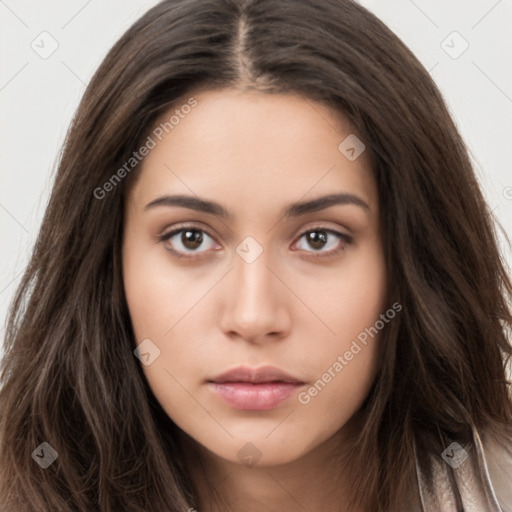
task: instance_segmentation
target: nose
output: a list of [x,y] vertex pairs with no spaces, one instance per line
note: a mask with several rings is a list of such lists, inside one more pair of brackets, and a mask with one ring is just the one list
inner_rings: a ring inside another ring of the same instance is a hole
[[227,284],[221,317],[221,329],[224,334],[233,339],[242,339],[252,344],[260,344],[285,338],[289,333],[291,326],[291,320],[289,303],[292,294],[275,274],[267,257],[268,252],[264,251],[254,262],[249,263],[235,254],[234,267]]

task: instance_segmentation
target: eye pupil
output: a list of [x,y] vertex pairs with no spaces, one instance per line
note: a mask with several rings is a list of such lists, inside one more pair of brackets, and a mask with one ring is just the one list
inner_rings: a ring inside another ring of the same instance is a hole
[[312,247],[319,249],[320,248],[327,242],[327,237],[325,232],[321,231],[313,231],[309,233],[308,234],[308,241]]
[[182,234],[182,242],[185,247],[189,249],[195,249],[200,246],[203,240],[202,233],[198,230],[185,230]]

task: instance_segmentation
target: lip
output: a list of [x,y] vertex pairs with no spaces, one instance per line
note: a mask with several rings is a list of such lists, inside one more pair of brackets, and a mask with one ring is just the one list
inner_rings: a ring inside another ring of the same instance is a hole
[[305,383],[284,371],[274,366],[265,366],[255,369],[245,366],[241,366],[223,373],[207,382],[214,393],[234,408],[242,410],[268,410],[276,407],[291,397],[297,389]]
[[298,379],[284,371],[274,366],[267,365],[255,369],[245,366],[240,366],[225,372],[211,379],[211,382],[218,383],[235,382],[258,383],[278,382],[295,383],[303,383]]

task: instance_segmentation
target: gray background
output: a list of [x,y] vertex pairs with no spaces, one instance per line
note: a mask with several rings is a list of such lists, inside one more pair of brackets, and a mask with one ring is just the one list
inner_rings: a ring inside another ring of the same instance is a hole
[[[0,319],[2,340],[7,308],[27,262],[47,203],[61,146],[68,126],[87,83],[105,55],[122,33],[156,1],[128,0],[52,0],[43,2],[14,0],[0,0],[0,36],[1,42],[0,97],[3,119],[0,129]],[[462,135],[469,146],[477,174],[489,203],[507,233],[512,236],[512,177],[509,150],[512,139],[512,35],[512,0],[428,0],[365,0],[360,3],[375,13],[409,46],[433,77],[445,98]],[[500,234],[503,255],[511,267],[512,254]],[[44,54],[53,46],[59,45],[50,56]]]

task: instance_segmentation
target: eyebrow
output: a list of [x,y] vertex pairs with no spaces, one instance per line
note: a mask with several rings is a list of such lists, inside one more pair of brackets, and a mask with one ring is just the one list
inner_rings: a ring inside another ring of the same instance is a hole
[[[293,203],[287,206],[284,212],[283,216],[287,218],[294,217],[322,210],[335,205],[352,205],[359,206],[368,213],[370,210],[370,206],[363,199],[356,195],[348,193],[337,193],[320,197],[313,200]],[[234,216],[220,204],[212,201],[193,196],[183,195],[165,195],[155,199],[146,205],[144,210],[148,210],[156,207],[165,206],[176,206],[190,209],[214,215],[228,219]]]

